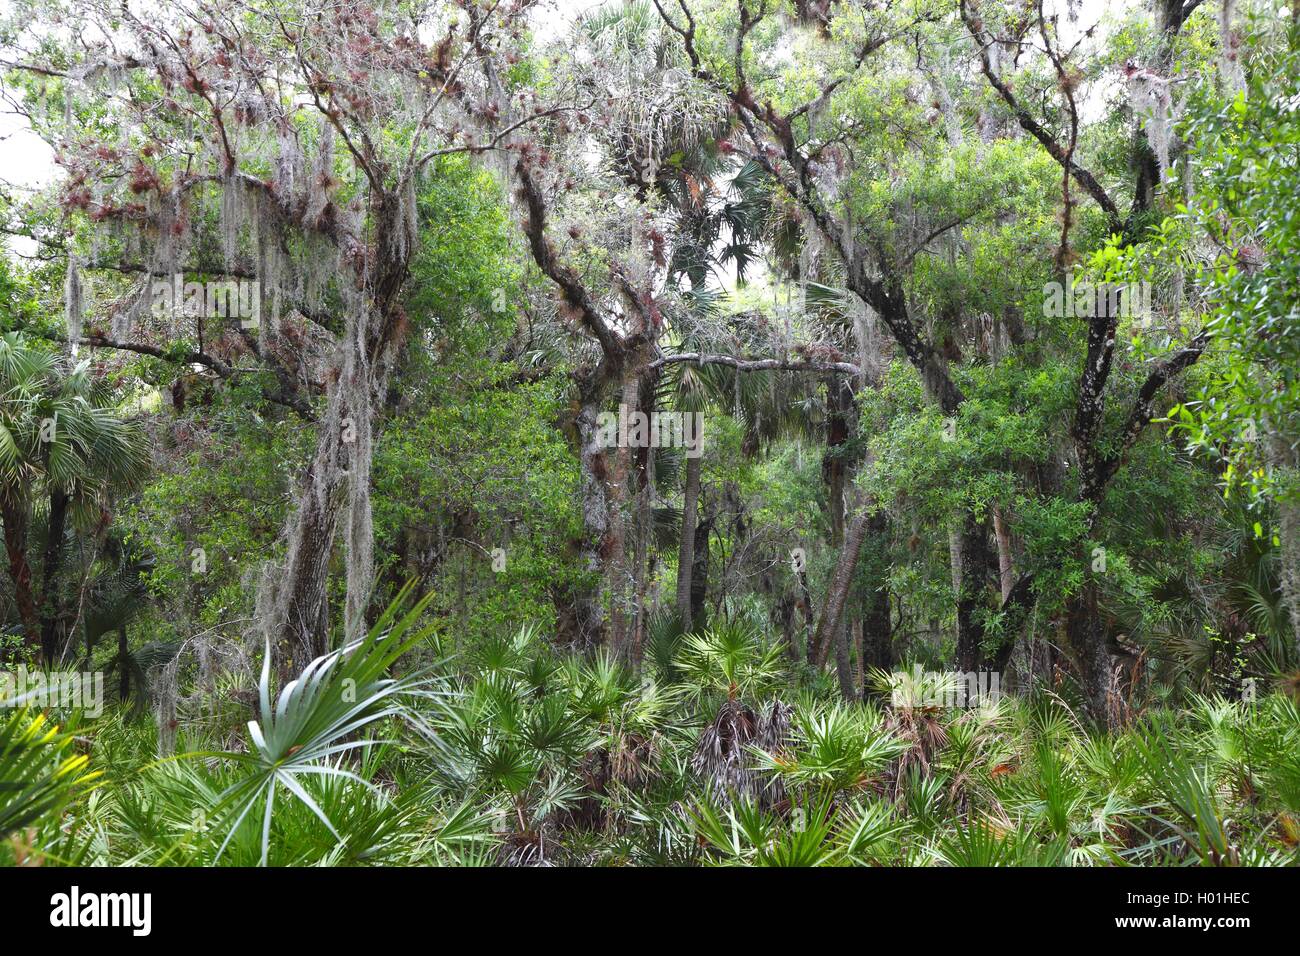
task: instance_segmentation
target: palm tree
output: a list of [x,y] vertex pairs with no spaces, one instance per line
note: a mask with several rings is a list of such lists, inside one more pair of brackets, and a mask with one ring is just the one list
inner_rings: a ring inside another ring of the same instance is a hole
[[21,336],[11,333],[0,337],[0,517],[3,521],[5,543],[10,575],[15,591],[15,601],[27,645],[32,648],[39,647],[40,635],[32,589],[32,576],[27,557],[28,526],[30,522],[31,490],[36,480],[42,420],[38,414],[42,393],[54,373],[54,356],[28,348]]
[[[87,361],[62,374],[56,355],[33,347],[18,333],[0,335],[0,515],[3,519],[6,551],[26,643],[48,662],[57,658],[63,603],[58,582],[66,554],[67,523],[103,529],[108,521],[107,505],[111,493],[131,486],[141,478],[148,463],[142,432],[136,424],[124,419],[92,382]],[[39,490],[48,495],[49,509],[40,601],[36,600],[29,557],[29,529]]]

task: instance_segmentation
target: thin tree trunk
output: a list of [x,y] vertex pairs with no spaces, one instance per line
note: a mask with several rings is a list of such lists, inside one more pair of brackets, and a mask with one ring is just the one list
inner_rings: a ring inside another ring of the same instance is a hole
[[979,670],[982,661],[984,628],[978,613],[985,596],[985,577],[989,562],[985,525],[967,512],[954,551],[954,577],[957,583],[957,637],[956,648],[957,666],[960,671],[971,673]]
[[[605,565],[610,598],[609,631],[609,645],[614,654],[627,660],[631,655],[629,623],[632,593],[627,543],[629,526],[632,522],[631,507],[631,485],[634,479],[632,450],[627,435],[621,434],[614,457],[615,464],[609,485],[609,526]],[[625,414],[629,420],[639,407],[639,375],[630,369],[624,372],[621,392],[620,423]]]
[[836,655],[836,673],[842,697],[847,701],[853,701],[856,697],[856,687],[851,666],[848,627],[847,621],[841,620],[836,629],[835,651]]
[[793,663],[797,664],[800,659],[800,652],[795,637],[794,615],[796,602],[786,594],[780,601],[777,609],[781,625],[782,635],[788,655]]
[[992,510],[994,527],[998,556],[1001,598],[1004,603],[1010,595],[1014,584],[1014,568],[1011,539],[1001,508],[996,505]]
[[1297,480],[1297,454],[1286,437],[1273,430],[1269,421],[1265,423],[1270,432],[1269,443],[1279,485],[1285,492],[1277,499],[1279,554],[1279,590],[1288,615],[1297,649],[1300,652],[1300,501],[1294,497],[1300,484]]
[[64,541],[67,512],[70,497],[60,489],[56,488],[51,491],[47,538],[42,573],[41,606],[41,639],[42,653],[46,660],[52,660],[56,657],[62,635],[57,632],[64,605],[62,592],[59,585],[62,567],[66,551]]
[[[871,668],[889,671],[894,666],[892,623],[890,612],[890,596],[882,573],[879,581],[869,588],[862,623],[862,651],[864,695],[870,695],[868,685]],[[872,516],[868,537],[883,549],[887,542],[889,525],[887,515],[883,512]]]
[[864,622],[860,617],[853,620],[849,626],[850,645],[855,657],[855,667],[853,673],[853,681],[855,688],[859,686],[865,687],[866,664],[864,642]]
[[588,649],[605,643],[606,617],[601,598],[602,557],[610,516],[606,484],[608,464],[608,452],[601,446],[597,424],[601,401],[593,383],[584,383],[581,408],[575,419],[580,471],[579,489],[583,532],[579,546],[580,563],[588,573],[588,581],[578,588],[573,600],[576,623],[581,646]]
[[676,603],[684,634],[692,630],[693,618],[691,604],[691,588],[694,563],[695,532],[697,523],[698,503],[701,475],[701,456],[687,457],[676,591]]
[[694,543],[690,603],[693,626],[698,629],[705,623],[704,619],[709,582],[710,554],[710,536],[716,513],[710,513],[707,519],[697,523]]
[[639,505],[636,524],[635,575],[634,593],[635,619],[631,647],[631,659],[634,665],[639,666],[643,655],[645,628],[647,613],[647,595],[649,578],[650,544],[653,532],[653,506],[654,486],[653,482],[654,448],[646,448],[642,465],[642,484],[638,496]]
[[1300,501],[1278,501],[1279,557],[1279,583],[1283,602],[1286,607],[1298,653],[1300,653]]
[[[823,460],[823,474],[827,487],[832,546],[841,549],[841,562],[847,550],[845,527],[845,490],[848,479],[848,464],[842,453],[850,435],[850,419],[853,408],[852,390],[836,376],[828,384],[828,403],[830,410],[827,422],[827,452]],[[861,536],[853,548],[852,562],[845,579],[841,582],[838,577],[841,569],[838,565],[829,587],[840,589],[840,593],[828,594],[824,615],[834,613],[834,619],[819,625],[815,641],[818,651],[818,667],[822,666],[828,652],[821,641],[834,641],[837,677],[844,700],[853,700],[857,694],[851,668],[848,629],[843,612],[861,545]],[[863,534],[867,524],[863,515]]]
[[814,612],[811,593],[806,570],[799,570],[798,575],[800,590],[800,605],[804,619],[804,643],[805,657],[809,665],[815,665],[816,649],[813,639],[814,631]]

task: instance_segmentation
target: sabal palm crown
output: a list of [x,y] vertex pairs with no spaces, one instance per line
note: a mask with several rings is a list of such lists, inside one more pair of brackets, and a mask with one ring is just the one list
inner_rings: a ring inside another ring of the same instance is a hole
[[[109,490],[132,485],[143,476],[148,457],[141,429],[108,403],[93,385],[88,362],[82,361],[69,372],[62,372],[58,355],[34,346],[18,333],[0,334],[0,507],[5,527],[5,542],[20,615],[29,643],[35,643],[39,637],[28,559],[28,530],[33,504],[43,492],[58,499],[58,515],[52,515],[50,533],[62,539],[65,507],[79,524],[94,522],[102,512]],[[62,541],[58,540],[50,552],[62,557]]]

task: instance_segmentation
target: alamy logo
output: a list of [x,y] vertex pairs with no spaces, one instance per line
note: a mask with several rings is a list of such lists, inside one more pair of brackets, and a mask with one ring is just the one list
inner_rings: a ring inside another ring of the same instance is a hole
[[225,280],[201,282],[185,282],[182,275],[178,273],[167,279],[156,280],[152,286],[153,308],[170,315],[177,312],[209,318],[238,318],[245,329],[258,329],[260,322],[260,284],[253,280]]
[[1044,284],[1044,313],[1045,317],[1062,318],[1124,317],[1137,320],[1144,326],[1151,320],[1151,284],[1146,281],[1123,283],[1095,283],[1068,279],[1064,284],[1054,281]]
[[73,885],[69,893],[59,893],[51,896],[50,926],[61,928],[94,927],[131,927],[134,937],[148,936],[151,931],[151,893],[81,893],[78,886]]
[[687,458],[698,458],[703,452],[703,413],[665,412],[653,412],[629,411],[626,405],[620,405],[618,413],[602,412],[597,417],[596,443],[600,448],[622,447],[645,448],[660,448],[679,447],[685,449]]

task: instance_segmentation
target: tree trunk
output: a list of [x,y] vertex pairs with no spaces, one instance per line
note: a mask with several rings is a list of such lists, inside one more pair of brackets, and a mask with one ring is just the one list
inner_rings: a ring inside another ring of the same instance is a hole
[[316,457],[299,485],[297,510],[291,519],[288,537],[287,560],[282,573],[269,568],[259,600],[273,603],[274,607],[263,606],[266,632],[284,673],[294,671],[327,651],[330,619],[327,586],[342,488],[341,481],[318,486],[316,473],[322,466],[322,457],[337,453],[337,436],[323,433],[318,442]]
[[1298,654],[1300,651],[1300,502],[1293,500],[1280,500],[1278,504],[1279,552],[1279,585],[1284,604],[1287,610]]
[[41,613],[41,642],[43,657],[48,661],[55,660],[63,635],[59,633],[59,623],[62,616],[64,605],[60,582],[62,567],[66,551],[64,541],[68,505],[71,497],[56,487],[50,493],[50,507],[44,563],[42,568]]
[[827,590],[823,611],[812,640],[815,651],[815,666],[820,667],[824,666],[831,647],[831,640],[836,638],[846,599],[851,586],[861,550],[870,522],[870,516],[864,510],[851,521]]
[[[632,570],[629,566],[627,540],[629,528],[632,524],[631,501],[631,486],[634,480],[632,449],[627,435],[621,433],[614,457],[615,463],[608,486],[609,524],[605,554],[605,567],[610,598],[609,629],[609,645],[615,656],[629,660],[632,653],[629,624],[632,608]],[[625,414],[629,420],[639,407],[639,377],[636,371],[629,368],[624,373],[621,392],[620,426]]]
[[[848,479],[849,463],[842,454],[850,436],[853,396],[850,387],[838,377],[833,377],[828,384],[827,452],[823,459],[823,478],[827,485],[828,509],[832,546],[841,549],[841,563],[847,551],[845,527],[845,492]],[[846,578],[841,582],[838,577],[841,569],[838,564],[830,588],[842,587],[842,592],[835,595],[828,593],[822,625],[819,625],[815,641],[818,651],[818,667],[822,666],[828,651],[822,645],[822,640],[834,642],[836,673],[844,700],[855,700],[856,690],[851,667],[847,621],[843,613],[848,591],[851,587],[862,540],[862,535],[853,546],[853,554]],[[862,534],[866,533],[867,519],[861,516]],[[834,613],[833,619],[827,620],[826,615]]]
[[581,405],[575,420],[580,471],[579,489],[582,525],[582,536],[579,545],[579,559],[588,574],[588,583],[579,587],[573,598],[574,613],[580,644],[584,648],[600,647],[605,642],[606,618],[601,598],[602,554],[609,527],[609,510],[606,487],[608,463],[607,451],[600,444],[597,422],[600,409],[600,397],[593,383],[583,383]]
[[847,621],[842,619],[836,627],[836,635],[835,648],[837,677],[842,697],[847,701],[853,701],[856,697],[856,687],[851,665],[849,641],[849,629]]
[[654,448],[645,448],[641,464],[641,486],[638,493],[638,512],[635,525],[636,531],[634,601],[635,620],[630,650],[632,663],[638,667],[642,661],[648,608],[648,590],[650,577],[651,541],[653,534]]
[[956,649],[957,669],[965,673],[972,673],[980,669],[983,656],[984,627],[979,615],[980,606],[985,602],[985,581],[989,558],[985,525],[969,512],[963,516],[963,526],[956,540],[953,572],[957,586],[957,636]]
[[687,457],[676,591],[676,603],[682,626],[683,633],[690,633],[693,622],[691,591],[699,492],[701,475],[701,455]]
[[995,536],[997,545],[1001,599],[1005,603],[1011,593],[1015,581],[1011,539],[1001,508],[996,506],[992,510]]
[[[894,665],[889,593],[883,576],[869,588],[864,609],[862,651],[864,694],[869,694],[868,686],[870,669],[890,670]],[[869,529],[869,538],[883,547],[888,535],[888,517],[882,512],[872,516]]]
[[1280,492],[1276,497],[1278,539],[1279,543],[1278,578],[1279,589],[1297,647],[1300,652],[1300,468],[1297,461],[1298,455],[1286,435],[1279,434],[1267,420],[1265,425],[1269,433],[1269,449],[1275,470],[1275,478]]
[[312,460],[297,488],[297,500],[286,527],[287,550],[284,571],[267,567],[259,589],[258,613],[265,636],[281,656],[280,668],[286,672],[328,651],[329,645],[328,575],[336,534],[341,530],[347,551],[346,598],[343,619],[345,639],[357,638],[362,632],[374,582],[370,478],[374,440],[392,365],[410,326],[398,300],[409,273],[409,248],[399,251],[392,238],[408,231],[405,212],[396,194],[375,192],[369,199],[378,246],[365,249],[366,266],[359,279],[350,269],[340,283],[346,322],[330,376],[333,381]]
[[1066,604],[1065,636],[1078,672],[1085,708],[1092,720],[1111,730],[1119,729],[1122,722],[1121,706],[1110,657],[1106,647],[1106,635],[1097,604],[1098,595],[1095,584],[1090,581]]
[[804,619],[804,635],[805,655],[808,665],[815,665],[816,649],[814,642],[814,612],[811,593],[806,570],[799,570],[798,575],[800,590],[799,600]]
[[706,519],[697,523],[695,534],[691,580],[690,606],[693,625],[697,630],[705,624],[705,612],[709,581],[710,549],[710,537],[715,514],[711,513]]
[[795,627],[794,620],[796,601],[787,595],[782,597],[778,605],[777,610],[781,626],[782,636],[788,654],[792,663],[797,664],[800,660],[800,652],[795,637]]
[[23,629],[25,645],[35,653],[41,650],[40,629],[32,589],[32,577],[27,555],[28,514],[22,502],[6,501],[0,504],[0,515],[3,519],[5,544],[9,565],[9,573],[15,589],[15,602]]

